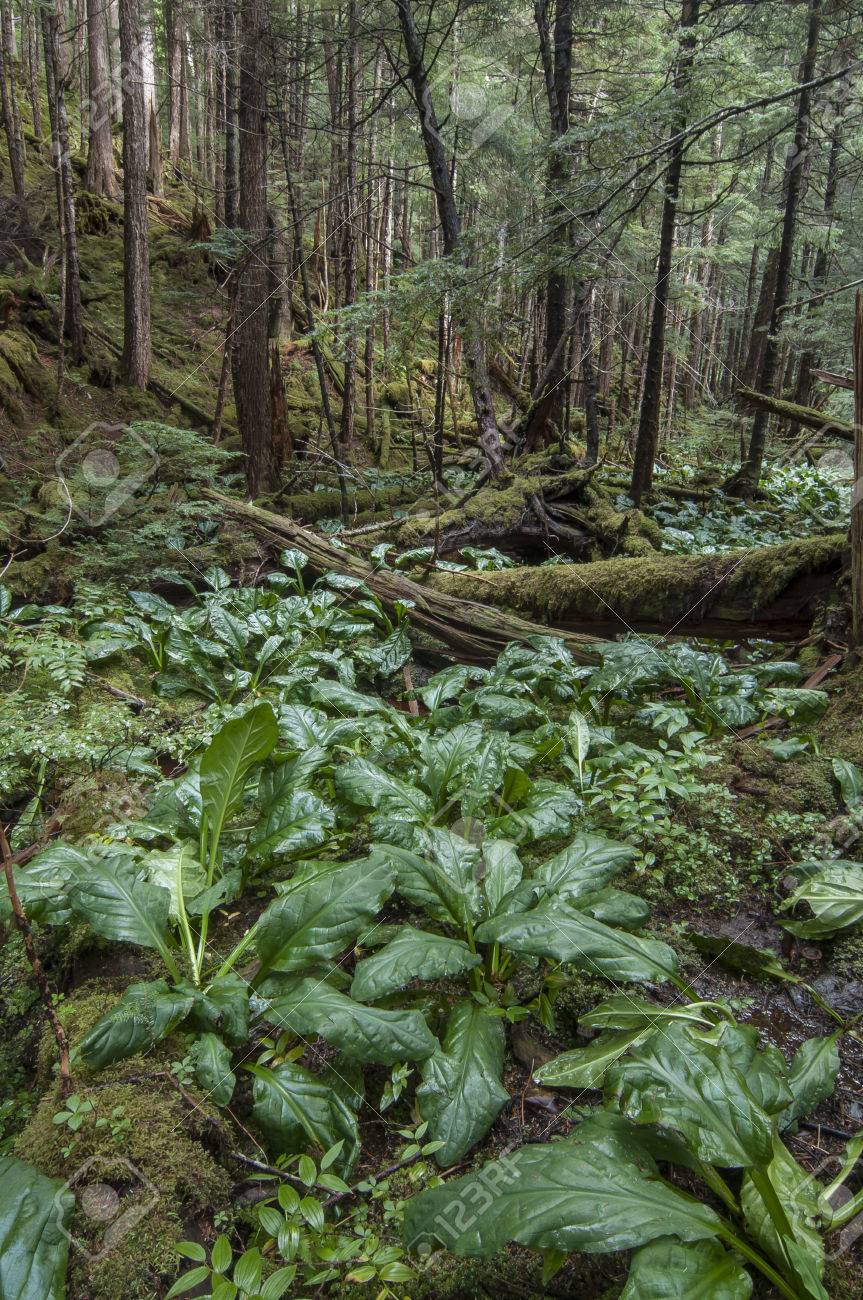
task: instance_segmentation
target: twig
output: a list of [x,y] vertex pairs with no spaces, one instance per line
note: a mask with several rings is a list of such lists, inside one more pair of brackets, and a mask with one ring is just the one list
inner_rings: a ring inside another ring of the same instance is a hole
[[145,699],[115,686],[96,674],[88,672],[85,675],[87,680],[100,686],[116,698],[132,704],[136,707],[141,708],[147,707],[149,702]]
[[47,1016],[50,1022],[58,1046],[60,1079],[60,1094],[63,1099],[71,1094],[72,1084],[69,1063],[68,1041],[53,1004],[53,997],[47,977],[35,947],[31,929],[21,904],[15,884],[11,849],[4,829],[0,826],[0,850],[9,898],[17,927],[21,933],[26,953],[35,979],[40,989]]

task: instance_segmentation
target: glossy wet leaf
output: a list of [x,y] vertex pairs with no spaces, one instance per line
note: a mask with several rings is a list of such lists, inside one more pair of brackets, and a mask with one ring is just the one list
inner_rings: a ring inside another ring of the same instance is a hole
[[278,730],[274,713],[269,703],[261,702],[239,717],[226,722],[213,738],[203,755],[200,766],[200,788],[204,813],[211,834],[218,832],[239,801],[251,769],[270,755],[278,739]]
[[135,944],[160,951],[163,955],[170,950],[170,935],[168,924],[171,896],[167,889],[141,881],[131,866],[121,857],[104,859],[91,858],[87,874],[81,876],[71,890],[70,898],[74,912],[88,923],[96,933],[107,939]]
[[477,940],[484,943],[498,942],[512,951],[549,957],[616,980],[661,981],[668,979],[676,969],[676,954],[666,944],[609,927],[570,906],[554,900],[545,900],[534,908],[514,915],[497,917],[483,923],[476,931]]
[[407,1203],[403,1236],[411,1249],[442,1246],[458,1255],[491,1256],[512,1240],[535,1249],[605,1253],[632,1248],[671,1234],[686,1242],[714,1237],[720,1221],[712,1209],[692,1199],[657,1176],[653,1167],[644,1168],[624,1158],[613,1143],[606,1151],[592,1142],[566,1141],[546,1144],[527,1145],[472,1174],[424,1192]]
[[840,1067],[838,1044],[841,1034],[837,1032],[828,1036],[809,1039],[798,1049],[789,1065],[787,1080],[794,1099],[782,1113],[782,1125],[787,1125],[810,1113],[822,1102],[833,1094]]
[[372,955],[361,960],[355,967],[351,991],[353,997],[363,1001],[373,1001],[404,987],[415,979],[432,980],[460,974],[481,964],[481,957],[471,951],[464,941],[436,934],[407,925],[402,927],[396,937]]
[[254,1076],[254,1120],[270,1138],[275,1153],[293,1154],[298,1150],[309,1147],[322,1154],[343,1139],[345,1144],[335,1166],[342,1176],[354,1165],[359,1151],[359,1136],[355,1112],[332,1087],[295,1062],[284,1062],[272,1069],[255,1064],[247,1067]]
[[162,1038],[168,1035],[188,1014],[194,1003],[193,995],[169,987],[165,980],[130,985],[116,1005],[92,1027],[80,1044],[80,1056],[91,1069],[101,1069],[115,1062],[146,1051]]
[[837,861],[819,864],[817,872],[805,879],[783,905],[783,910],[791,909],[802,903],[808,904],[813,916],[806,920],[782,920],[783,926],[799,937],[824,938],[863,921],[863,865],[849,861]]
[[682,1025],[670,1025],[633,1050],[609,1071],[607,1087],[623,1114],[636,1123],[660,1124],[679,1133],[696,1156],[709,1163],[731,1168],[763,1164],[771,1158],[773,1126],[770,1116],[762,1109],[728,1052],[696,1041]]
[[422,1082],[417,1090],[417,1101],[422,1118],[428,1121],[428,1139],[444,1143],[435,1153],[435,1159],[442,1168],[454,1164],[486,1134],[509,1096],[502,1083],[505,1037],[502,1020],[490,1015],[472,1000],[458,1002],[450,1015],[441,1049],[427,1059],[421,1067]]
[[66,1294],[65,1280],[69,1243],[67,1232],[76,1200],[61,1179],[49,1178],[28,1164],[9,1155],[0,1155],[0,1182],[3,1192],[0,1202],[0,1295],[5,1300],[63,1300]]
[[718,1242],[710,1240],[686,1243],[667,1237],[644,1245],[633,1254],[627,1282],[619,1300],[748,1300],[753,1288],[752,1280],[737,1256],[729,1252]]
[[363,1062],[390,1065],[400,1061],[415,1061],[430,1056],[439,1046],[420,1011],[388,1010],[364,1005],[317,978],[284,979],[273,977],[260,989],[269,1004],[264,1016],[279,1029],[294,1033],[305,1039],[318,1035],[337,1048],[347,1057]]
[[565,1052],[535,1070],[533,1074],[535,1081],[546,1087],[557,1087],[579,1089],[598,1089],[603,1086],[608,1070],[631,1048],[647,1040],[654,1031],[648,1027],[616,1031],[607,1031],[599,1035],[584,1047]]
[[196,1080],[206,1097],[218,1106],[227,1106],[234,1092],[236,1078],[231,1066],[231,1053],[219,1037],[214,1033],[208,1032],[201,1035],[195,1042],[192,1049]]
[[322,874],[301,888],[277,898],[262,915],[256,936],[256,948],[264,967],[284,971],[299,970],[313,960],[332,959],[373,923],[383,903],[394,887],[393,866],[378,857],[353,863]]

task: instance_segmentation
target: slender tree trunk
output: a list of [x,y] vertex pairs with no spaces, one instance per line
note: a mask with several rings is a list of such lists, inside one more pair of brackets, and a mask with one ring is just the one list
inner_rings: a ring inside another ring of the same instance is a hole
[[73,364],[80,364],[84,356],[84,341],[74,196],[70,158],[69,133],[65,102],[65,87],[60,71],[59,19],[55,8],[46,6],[41,12],[46,75],[46,86],[52,137],[52,165],[54,169],[58,209],[58,221],[62,234],[64,263],[63,286],[63,308],[60,315],[60,334],[70,340],[70,357]]
[[[771,394],[776,377],[780,355],[779,332],[782,315],[790,290],[796,219],[802,189],[804,165],[809,137],[810,123],[811,91],[803,88],[799,96],[794,138],[785,163],[785,208],[781,239],[777,258],[775,292],[773,296],[770,323],[757,383],[759,392]],[[769,418],[767,410],[759,409],[754,417],[747,456],[739,472],[728,482],[727,491],[747,498],[756,492],[762,471]],[[817,55],[821,21],[821,0],[810,0],[806,50],[801,66],[799,82],[804,86],[813,78]]]
[[[684,141],[680,140],[671,148],[662,210],[655,290],[634,460],[631,490],[632,497],[637,504],[651,487],[659,434],[666,325],[678,200],[685,148]],[[681,8],[679,50],[673,80],[677,109],[671,134],[676,137],[687,125],[686,93],[689,85],[696,41],[695,28],[699,19],[699,0],[683,0]]]
[[[462,256],[459,241],[460,226],[449,166],[431,96],[424,61],[424,53],[409,0],[395,0],[408,63],[408,75],[418,113],[432,183],[435,193],[445,255],[451,257]],[[462,327],[465,338],[465,365],[478,427],[478,443],[486,458],[491,473],[498,474],[504,468],[499,434],[492,400],[483,344],[476,321],[465,319],[463,312]]]
[[147,129],[144,111],[144,91],[142,77],[142,38],[139,0],[120,0],[119,12],[121,56],[123,68],[123,187],[124,209],[124,338],[121,368],[123,379],[131,386],[145,390],[148,383],[151,359],[149,256],[146,178],[146,149]]
[[569,294],[569,280],[565,269],[570,245],[570,228],[565,219],[566,209],[560,201],[560,195],[570,177],[572,158],[559,144],[569,130],[573,28],[572,23],[572,0],[556,0],[553,36],[549,31],[548,16],[549,0],[536,0],[535,13],[548,102],[551,128],[551,144],[547,172],[547,188],[552,201],[550,254],[553,264],[546,283],[546,322],[544,364],[547,368],[551,357],[557,358],[551,370],[547,394],[541,403],[527,433],[528,446],[550,444],[562,425],[566,388],[565,379],[566,349],[557,347],[567,328],[567,302]]
[[855,311],[853,341],[854,387],[854,486],[852,494],[851,525],[850,538],[851,548],[852,608],[852,639],[855,647],[863,646],[863,298],[858,288],[855,299]]
[[224,0],[224,33],[226,62],[225,77],[224,183],[224,224],[230,229],[237,225],[238,217],[238,136],[237,31],[236,0]]
[[273,449],[268,347],[267,280],[267,95],[269,64],[269,40],[267,0],[243,0],[241,15],[239,117],[240,142],[239,169],[239,222],[246,248],[239,280],[238,319],[233,364],[233,382],[239,427],[246,459],[246,475],[249,494],[254,497],[277,488],[278,478]]
[[[346,102],[345,185],[345,306],[352,307],[356,299],[357,283],[357,108],[359,65],[356,0],[349,0]],[[353,444],[355,421],[354,401],[357,364],[357,327],[350,321],[345,332],[345,353],[340,440],[343,449],[346,453]]]
[[90,191],[115,201],[120,197],[114,165],[112,136],[110,71],[108,52],[108,39],[103,0],[87,0],[87,37],[89,80],[89,143],[84,186]]
[[24,200],[25,196],[23,151],[20,138],[16,132],[12,106],[15,94],[15,88],[11,64],[8,59],[8,52],[5,47],[5,40],[0,40],[0,101],[8,148],[14,191],[18,200]]

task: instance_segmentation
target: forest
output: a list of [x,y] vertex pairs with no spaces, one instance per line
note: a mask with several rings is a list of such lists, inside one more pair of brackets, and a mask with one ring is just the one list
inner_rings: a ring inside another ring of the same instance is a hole
[[0,0],[0,1300],[327,1300],[857,1300],[863,1289],[863,9],[848,0]]

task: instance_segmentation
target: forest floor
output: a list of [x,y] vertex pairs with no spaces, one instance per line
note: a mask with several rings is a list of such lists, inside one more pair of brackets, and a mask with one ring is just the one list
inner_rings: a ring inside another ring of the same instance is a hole
[[[313,719],[317,745],[337,747],[309,784],[317,819],[296,847],[251,873],[247,891],[214,910],[212,945],[222,953],[255,921],[304,856],[355,860],[381,832],[382,805],[339,796],[338,767],[361,754],[400,780],[421,782],[420,746],[403,733],[410,726],[427,739],[448,727],[481,726],[501,739],[529,784],[482,813],[493,835],[514,840],[532,870],[578,831],[608,837],[632,850],[618,884],[651,909],[646,935],[676,950],[680,976],[703,1001],[722,1002],[790,1060],[804,1042],[837,1027],[810,990],[845,1020],[863,1009],[863,934],[849,925],[837,938],[795,938],[778,921],[801,862],[856,857],[863,823],[861,669],[842,649],[841,590],[811,633],[789,644],[754,638],[623,637],[598,667],[567,664],[551,642],[533,645],[535,664],[499,662],[434,705],[421,695],[438,667],[459,660],[369,603],[339,605],[326,581],[293,652],[308,674],[299,687],[290,660],[260,682],[254,591],[312,600],[308,584],[243,525],[222,517],[200,488],[243,493],[230,404],[224,441],[214,448],[187,407],[120,388],[112,371],[122,318],[121,233],[116,211],[95,201],[81,215],[86,317],[99,336],[85,369],[70,371],[57,397],[49,289],[40,270],[0,280],[6,334],[26,339],[2,396],[0,450],[5,468],[0,523],[7,565],[3,618],[25,601],[60,607],[7,624],[0,663],[0,790],[16,854],[32,843],[167,850],[157,799],[180,786],[194,756],[240,701],[271,700],[281,717]],[[181,1266],[172,1246],[182,1238],[209,1246],[221,1231],[238,1247],[260,1231],[246,1174],[229,1153],[260,1160],[268,1152],[243,1072],[230,1110],[206,1101],[182,1029],[101,1073],[74,1061],[75,1096],[94,1103],[78,1128],[64,1120],[52,1052],[20,941],[10,935],[0,955],[0,1155],[13,1152],[62,1180],[91,1156],[126,1154],[159,1189],[160,1204],[114,1254],[70,1253],[70,1300],[164,1296]],[[528,557],[549,583],[572,559],[547,536],[532,541],[532,554],[471,535],[436,554],[428,535],[429,479],[411,459],[412,421],[394,410],[394,462],[381,471],[368,447],[358,454],[354,527],[377,498],[379,533],[341,540],[326,463],[293,474],[284,498],[262,504],[320,527],[385,570],[491,592]],[[621,494],[618,466],[604,465],[592,500],[578,499],[594,565],[736,551],[742,545],[780,545],[844,528],[843,482],[804,466],[778,471],[755,507],[662,496],[642,515]],[[590,1039],[579,1019],[612,994],[643,997],[645,985],[568,966],[546,1007],[535,960],[514,977],[513,997],[532,1014],[511,1016],[501,1082],[507,1098],[489,1131],[456,1163],[459,1174],[512,1147],[563,1135],[601,1099],[598,1090],[558,1091],[532,1082],[534,1069]],[[224,311],[213,308],[215,278],[208,254],[189,239],[190,195],[177,190],[153,227],[154,374],[166,389],[211,412],[220,365]],[[427,1265],[388,1282],[375,1263],[369,1282],[306,1264],[290,1294],[620,1296],[627,1256],[572,1254],[548,1283],[537,1255],[513,1246],[486,1262],[434,1253]],[[75,1047],[130,983],[163,974],[153,951],[113,943],[77,919],[37,931],[60,1017]],[[845,1139],[863,1127],[863,1042],[845,1033],[836,1087],[786,1140],[804,1169],[831,1177]],[[413,1094],[419,1068],[402,1077],[376,1063],[366,1070],[361,1156],[347,1181],[368,1180],[408,1152],[419,1118]],[[403,1200],[435,1178],[432,1154],[384,1179],[340,1230],[374,1262],[372,1238],[397,1243]],[[285,349],[289,411],[311,441],[320,435],[311,368],[302,348]],[[829,1243],[825,1287],[838,1300],[861,1294],[863,1263],[853,1237]],[[79,479],[88,448],[116,450],[123,491],[111,509]],[[574,704],[585,718],[590,740],[564,764],[544,743],[567,726]],[[414,993],[439,1034],[459,984],[439,981]],[[529,463],[504,487],[515,519],[534,486]],[[386,933],[423,915],[403,898],[381,906]],[[702,478],[696,463],[668,467],[678,486]],[[466,815],[457,791],[446,831],[461,834]],[[649,993],[662,1006],[674,1001],[668,985],[648,980]],[[257,1033],[255,1050],[284,1054],[286,1045]],[[332,1052],[319,1044],[301,1059],[332,1065]],[[712,458],[714,429],[706,422],[700,456]],[[418,716],[409,711],[409,679],[421,699]],[[811,689],[801,685],[822,666],[828,671]]]

